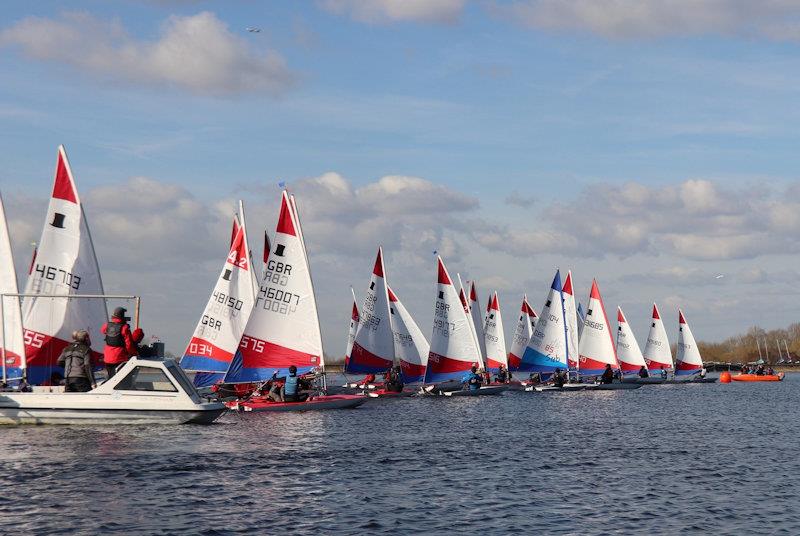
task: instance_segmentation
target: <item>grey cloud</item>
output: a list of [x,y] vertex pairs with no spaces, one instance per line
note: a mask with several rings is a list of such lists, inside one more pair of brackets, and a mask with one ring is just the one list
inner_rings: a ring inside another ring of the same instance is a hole
[[528,208],[534,205],[536,201],[535,196],[531,195],[526,195],[522,194],[516,190],[514,190],[503,200],[506,204],[523,208]]
[[297,75],[290,70],[282,56],[274,51],[259,52],[249,47],[246,41],[230,32],[227,26],[212,13],[203,12],[187,17],[173,16],[164,23],[159,38],[153,41],[141,41],[131,37],[119,21],[105,21],[84,13],[65,13],[58,19],[28,17],[0,31],[0,46],[15,46],[32,59],[63,64],[106,78],[116,83],[174,87],[205,95],[222,95],[250,93],[280,94],[297,84]]

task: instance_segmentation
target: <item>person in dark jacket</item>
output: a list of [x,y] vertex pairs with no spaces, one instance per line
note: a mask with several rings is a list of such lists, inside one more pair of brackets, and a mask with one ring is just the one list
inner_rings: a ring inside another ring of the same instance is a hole
[[472,366],[470,371],[463,375],[461,381],[467,389],[472,390],[478,390],[482,383],[482,379],[481,375],[477,373],[477,366]]
[[643,365],[640,369],[638,374],[640,378],[647,378],[649,377],[649,373],[646,367],[644,366]]
[[552,380],[555,387],[562,388],[566,382],[567,378],[565,373],[558,367],[554,372]]
[[86,392],[96,387],[91,362],[91,353],[89,335],[85,330],[78,330],[73,333],[73,342],[63,350],[57,361],[58,366],[63,367],[66,380],[66,386],[65,391],[70,392]]
[[402,378],[401,372],[401,368],[397,366],[388,370],[385,377],[384,386],[385,390],[391,392],[402,392],[404,385]]
[[504,364],[499,364],[498,371],[495,380],[499,383],[509,383],[511,379],[511,375],[507,368],[506,368]]
[[612,384],[614,377],[614,372],[611,368],[610,364],[607,364],[605,369],[600,379],[602,384]]
[[130,319],[125,316],[126,309],[122,307],[117,307],[114,311],[112,315],[111,321],[102,326],[101,331],[105,336],[104,361],[109,379],[113,377],[118,367],[125,362],[132,356],[137,354],[136,345],[130,327],[126,321]]

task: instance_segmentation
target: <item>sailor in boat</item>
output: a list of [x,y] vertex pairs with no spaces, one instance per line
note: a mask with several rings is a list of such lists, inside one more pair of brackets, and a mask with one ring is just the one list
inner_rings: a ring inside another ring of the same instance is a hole
[[57,362],[58,366],[63,367],[66,380],[65,392],[87,392],[96,387],[96,383],[93,374],[91,359],[91,352],[89,336],[88,332],[84,330],[79,330],[74,332],[72,336],[73,342],[64,349],[59,357]]
[[307,382],[303,379],[297,376],[297,367],[294,365],[290,365],[288,374],[285,379],[282,391],[282,400],[285,402],[300,402],[305,401],[308,397],[308,393],[302,393],[300,389],[308,388]]
[[537,385],[542,382],[541,381],[541,377],[539,373],[530,373],[529,376],[528,382],[532,385]]
[[385,376],[384,387],[386,391],[393,392],[402,392],[404,385],[401,375],[401,369],[398,365],[388,370]]
[[499,383],[503,383],[503,384],[511,382],[511,374],[503,364],[499,364],[498,371],[495,380]]
[[[104,361],[109,379],[113,377],[118,367],[125,362],[132,356],[137,354],[136,344],[133,338],[130,327],[127,322],[130,318],[125,316],[126,309],[122,307],[116,307],[113,313],[111,320],[102,326],[101,331],[105,336]],[[143,331],[141,336],[144,336]]]
[[606,368],[600,378],[601,384],[612,384],[614,377],[614,372],[611,368],[610,364],[606,364]]
[[641,378],[647,378],[649,377],[649,373],[646,367],[644,366],[642,366],[639,371],[637,375]]
[[566,382],[566,375],[559,367],[554,372],[552,380],[555,387],[562,388]]
[[477,373],[477,368],[474,364],[470,370],[470,371],[463,375],[461,380],[463,385],[465,389],[474,390],[478,390],[482,383],[482,379],[481,375]]

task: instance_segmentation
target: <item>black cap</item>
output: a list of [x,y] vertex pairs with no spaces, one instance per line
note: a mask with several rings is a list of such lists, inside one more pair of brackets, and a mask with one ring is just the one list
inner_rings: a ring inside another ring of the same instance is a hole
[[112,314],[112,317],[123,319],[125,318],[125,313],[128,311],[123,307],[118,307],[116,308],[115,308]]

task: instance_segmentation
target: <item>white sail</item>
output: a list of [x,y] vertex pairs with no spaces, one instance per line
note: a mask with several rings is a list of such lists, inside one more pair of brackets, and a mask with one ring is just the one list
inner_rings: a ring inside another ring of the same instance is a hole
[[262,381],[271,377],[273,373],[286,374],[289,365],[295,365],[301,374],[322,365],[322,348],[314,292],[307,257],[296,217],[288,195],[283,191],[281,205],[273,248],[268,258],[268,269],[257,293],[254,306],[233,360],[224,381],[235,383]]
[[379,247],[377,255],[360,313],[360,318],[356,333],[352,350],[347,364],[346,373],[376,373],[385,372],[394,365],[395,353],[394,336],[390,311],[382,249]]
[[[25,294],[62,295],[104,295],[99,268],[86,217],[81,204],[64,147],[59,146],[53,189],[42,234],[38,246],[37,255],[32,265],[25,289]],[[36,297],[24,299],[22,306],[27,374],[30,383],[40,383],[49,380],[61,351],[72,341],[72,332],[83,329],[89,332],[94,362],[100,362],[104,339],[99,330],[107,320],[106,301],[101,299],[71,299]]]
[[480,367],[481,359],[480,352],[470,327],[470,318],[463,305],[441,258],[438,256],[438,275],[437,294],[428,364],[425,377],[425,383],[435,383],[459,378],[474,365]]
[[486,353],[486,369],[496,372],[501,364],[508,369],[508,360],[504,335],[504,330],[497,292],[494,292],[489,303],[489,314],[487,318],[485,334]]
[[430,347],[422,332],[410,314],[390,288],[387,288],[392,316],[392,324],[394,331],[395,353],[399,360],[404,384],[418,383],[424,381]]
[[520,364],[519,370],[529,372],[537,372],[545,374],[552,373],[558,370],[567,370],[567,342],[565,325],[563,298],[560,275],[560,271],[557,271],[546,300]]
[[[20,302],[19,298],[15,296],[4,296],[0,310],[0,350],[2,361],[2,381],[23,378],[25,364],[25,353]],[[18,286],[6,215],[2,197],[0,197],[0,257],[0,294],[19,294]]]
[[[297,231],[299,235],[300,241],[305,259],[305,263],[308,268],[308,278],[312,291],[312,298],[314,294],[313,278],[311,273],[307,247],[304,238],[300,217],[294,194],[289,194],[289,199],[291,207],[291,214]],[[325,366],[324,355],[319,318],[319,314],[315,297],[308,303],[313,312],[313,316],[317,319],[312,324],[312,332],[311,334],[314,339],[315,346],[319,348],[319,367],[324,371]]]
[[347,365],[352,349],[360,317],[357,303],[353,288],[351,287],[352,300],[351,316],[345,354],[345,365]]
[[484,332],[484,320],[478,297],[475,281],[469,281],[470,285],[469,302],[469,308],[476,336],[481,353],[483,362],[488,368],[487,355],[487,351]]
[[593,280],[584,324],[584,328],[579,345],[579,369],[581,374],[592,375],[601,375],[608,364],[613,369],[619,369],[614,341],[600,292],[596,280]]
[[679,308],[679,332],[676,355],[675,375],[684,377],[691,376],[700,372],[703,368],[703,361],[697,344],[690,328],[681,310]]
[[665,328],[656,304],[654,302],[653,307],[651,325],[643,355],[650,371],[671,370],[673,367],[671,349]]
[[568,362],[570,369],[578,368],[578,320],[571,273],[569,270],[562,289],[564,298],[565,318],[567,334]]
[[240,205],[239,216],[234,218],[234,229],[236,233],[209,299],[181,360],[181,365],[185,370],[206,373],[195,375],[195,384],[199,386],[211,385],[221,378],[227,370],[243,334],[255,302],[255,268],[250,261],[249,250],[245,224],[238,219],[243,216],[243,209]]
[[480,355],[480,359],[478,367],[481,369],[485,368],[485,356],[480,350],[480,346],[474,321],[474,317],[470,308],[469,302],[466,291],[461,280],[460,274],[457,274],[457,278],[459,285],[459,298],[461,302],[468,319],[469,328],[476,346],[479,348]]
[[518,370],[523,355],[532,334],[534,323],[532,320],[535,316],[535,314],[528,304],[526,295],[524,294],[510,350],[507,359],[510,370]]
[[617,355],[622,373],[626,375],[634,375],[638,374],[642,367],[647,368],[642,352],[629,324],[626,319],[621,307],[618,307]]

